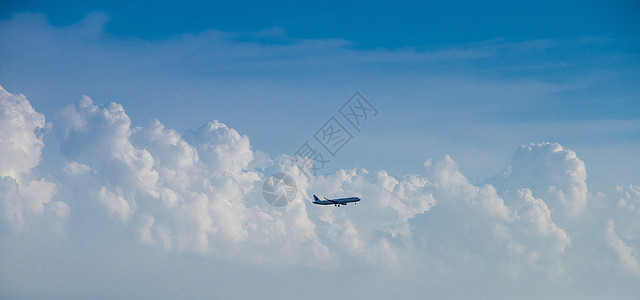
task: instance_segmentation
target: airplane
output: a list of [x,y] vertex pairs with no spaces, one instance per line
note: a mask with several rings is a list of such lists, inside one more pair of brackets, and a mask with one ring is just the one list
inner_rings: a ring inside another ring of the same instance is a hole
[[315,195],[313,195],[314,199],[313,204],[322,205],[332,205],[340,207],[342,205],[346,205],[351,202],[354,202],[354,205],[356,204],[355,202],[357,202],[361,200],[361,199],[357,197],[353,197],[334,199],[328,199],[324,197],[325,200],[321,200]]

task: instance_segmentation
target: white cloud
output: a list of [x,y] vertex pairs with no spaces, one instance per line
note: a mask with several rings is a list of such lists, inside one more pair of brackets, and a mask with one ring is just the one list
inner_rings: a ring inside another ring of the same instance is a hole
[[109,213],[117,216],[121,221],[125,223],[129,221],[132,214],[135,209],[135,203],[131,204],[123,197],[112,192],[108,190],[104,187],[102,187],[97,194],[97,198],[102,202],[109,212]]
[[147,150],[134,147],[129,138],[137,130],[131,127],[131,121],[121,105],[112,103],[105,107],[99,107],[94,105],[91,98],[85,96],[75,105],[70,105],[64,108],[57,118],[57,130],[62,141],[61,145],[63,152],[72,158],[76,158],[87,161],[90,168],[94,164],[96,168],[102,168],[106,172],[105,176],[110,176],[110,180],[118,185],[132,187],[155,197],[159,196],[157,189],[158,174],[153,168],[153,158]]
[[87,165],[80,163],[74,161],[67,164],[64,168],[64,170],[67,174],[72,175],[78,176],[80,175],[84,175],[88,174],[91,170],[91,168]]
[[507,246],[509,253],[522,258],[527,262],[528,266],[536,270],[543,270],[553,277],[557,277],[565,272],[565,263],[562,258],[565,251],[571,244],[571,240],[566,232],[555,224],[552,219],[552,214],[545,202],[539,198],[534,198],[532,193],[529,189],[518,190],[518,206],[516,210],[517,221],[510,225],[510,230],[512,233]]
[[3,212],[3,219],[16,229],[21,230],[37,222],[39,218],[49,214],[55,224],[66,218],[70,207],[65,203],[52,200],[57,190],[56,184],[43,179],[33,179],[34,175],[31,171],[39,164],[44,143],[42,139],[42,131],[47,128],[44,115],[36,112],[25,96],[11,94],[0,85],[0,182],[0,206]]
[[[529,189],[518,190],[516,194],[505,194],[509,197],[504,199],[499,196],[497,190],[491,185],[485,184],[478,186],[471,184],[459,170],[457,164],[451,157],[445,156],[442,160],[426,163],[428,181],[432,184],[432,191],[437,201],[434,212],[429,215],[433,217],[438,216],[443,223],[438,225],[446,227],[444,235],[436,230],[429,230],[427,237],[432,243],[439,244],[453,251],[461,253],[459,259],[471,255],[477,255],[476,261],[485,261],[507,270],[511,276],[519,276],[523,273],[534,271],[554,276],[560,275],[565,271],[562,256],[570,243],[569,235],[552,221],[551,213],[544,200],[534,197]],[[454,234],[457,238],[451,241],[447,235]],[[495,255],[503,252],[505,256]]]
[[640,265],[637,259],[637,253],[630,247],[621,239],[617,235],[615,231],[615,222],[611,219],[609,219],[606,224],[606,238],[608,245],[614,249],[618,257],[621,267],[631,272],[635,275],[640,278]]
[[496,190],[493,186],[489,185],[476,186],[470,183],[464,175],[459,171],[457,163],[448,155],[441,160],[435,163],[428,161],[424,164],[434,185],[442,195],[455,201],[465,201],[475,206],[479,206],[484,212],[501,220],[508,221],[513,218],[511,210],[505,205],[503,200],[497,194]]
[[513,154],[510,165],[506,171],[499,175],[487,180],[502,189],[513,191],[524,188],[528,188],[536,195],[542,196],[553,210],[564,213],[573,218],[578,218],[587,208],[587,198],[586,169],[583,161],[579,159],[573,151],[564,149],[560,144],[544,142],[522,146]]
[[[310,181],[282,155],[273,160],[264,153],[254,150],[248,137],[216,120],[183,135],[156,120],[136,128],[122,106],[116,103],[97,105],[86,95],[77,104],[67,106],[58,114],[54,125],[62,152],[68,162],[58,162],[57,181],[34,177],[33,171],[41,157],[42,139],[35,131],[46,126],[43,120],[26,127],[22,123],[3,121],[3,129],[8,127],[14,140],[23,135],[30,141],[19,154],[32,158],[29,165],[8,165],[16,178],[5,175],[0,182],[4,218],[19,230],[36,220],[60,224],[60,220],[82,217],[90,221],[106,217],[105,226],[129,230],[142,244],[171,252],[194,252],[201,256],[251,266],[276,266],[280,268],[310,267],[315,270],[335,270],[356,265],[388,272],[410,268],[419,274],[431,266],[454,269],[456,274],[474,274],[480,270],[517,280],[542,277],[555,279],[577,274],[573,256],[583,254],[575,245],[585,245],[584,233],[569,230],[589,223],[578,216],[591,208],[593,218],[610,211],[586,204],[586,172],[582,161],[558,144],[542,143],[521,147],[514,155],[508,173],[488,179],[496,184],[472,184],[450,156],[426,161],[423,175],[393,176],[383,170],[371,171],[364,169],[339,170],[331,174],[312,177]],[[636,186],[618,187],[615,203],[621,226],[620,236],[614,231],[613,221],[607,222],[607,231],[592,243],[606,243],[614,250],[619,261],[634,274],[638,274],[637,256],[633,249],[638,234],[633,229],[640,194]],[[261,188],[267,174],[264,167],[291,174],[300,190],[294,201],[284,208],[273,208],[262,199]],[[314,206],[307,201],[313,193],[328,197],[355,195],[364,199],[360,203],[339,208]],[[13,98],[4,105],[6,111],[21,107],[13,118],[34,112],[26,98]],[[91,227],[98,238],[103,227]],[[2,144],[13,154],[18,149]]]
[[[424,178],[412,175],[399,180],[382,171],[371,173],[365,170],[340,171],[332,176],[314,178],[309,184],[303,174],[281,164],[279,170],[291,172],[302,192],[294,202],[282,210],[271,207],[263,200],[260,191],[265,174],[251,166],[268,165],[269,159],[253,151],[249,139],[216,120],[182,136],[156,120],[141,128],[131,128],[131,122],[121,105],[112,103],[107,106],[95,106],[90,98],[84,97],[75,105],[67,106],[58,116],[56,125],[63,152],[74,161],[63,168],[69,174],[82,174],[96,179],[94,186],[88,185],[76,193],[96,197],[104,206],[108,214],[134,227],[143,242],[172,250],[188,250],[236,259],[253,261],[259,264],[308,264],[325,268],[336,261],[335,253],[340,253],[372,263],[382,261],[393,263],[402,251],[392,240],[410,243],[411,232],[409,220],[429,210],[435,203],[433,196],[426,191],[429,182]],[[349,191],[362,196],[368,202],[360,210],[384,217],[375,219],[362,215],[356,218],[347,217],[346,210],[308,210],[308,201],[303,201],[303,195],[312,190],[323,190],[328,197]],[[253,161],[260,156],[260,162]]]
[[[541,143],[520,148],[515,154],[508,175],[498,178],[497,188],[489,184],[474,185],[464,176],[451,156],[425,163],[426,176],[410,175],[396,178],[383,171],[370,172],[364,169],[340,170],[333,174],[313,177],[310,181],[283,156],[277,159],[276,170],[291,173],[301,192],[291,204],[282,210],[271,207],[262,200],[260,191],[265,175],[258,166],[268,166],[270,159],[252,149],[249,139],[223,123],[213,121],[183,136],[156,120],[143,127],[131,128],[131,121],[121,105],[114,103],[104,106],[94,105],[90,98],[84,97],[76,105],[67,107],[58,116],[58,133],[64,153],[75,161],[64,166],[68,174],[81,173],[96,179],[96,186],[86,186],[86,195],[97,195],[107,212],[136,232],[141,242],[169,250],[185,250],[258,264],[333,266],[346,258],[371,265],[394,266],[421,256],[421,246],[414,245],[414,234],[423,218],[441,217],[446,230],[439,232],[428,228],[424,237],[429,241],[424,250],[431,251],[443,245],[452,250],[451,259],[472,260],[474,265],[489,263],[507,270],[514,276],[536,271],[558,277],[566,272],[565,251],[572,244],[569,234],[554,223],[552,216],[559,217],[548,205],[549,200],[569,216],[585,208],[583,196],[586,192],[584,165],[573,153],[557,144]],[[356,208],[336,209],[312,206],[304,199],[317,192],[329,197],[356,195],[364,199]],[[452,231],[459,235],[456,241],[444,236]],[[523,186],[511,192],[503,188],[513,188],[519,184]],[[496,256],[493,252],[504,253],[505,257]],[[261,155],[259,164],[253,161]]]
[[36,167],[40,163],[41,152],[44,145],[41,134],[42,130],[46,128],[45,117],[40,113],[36,112],[24,95],[15,95],[8,92],[0,85],[0,129],[0,151],[0,176],[8,176],[20,180],[23,175],[30,174],[32,168]]
[[526,189],[520,191],[520,196],[526,201],[526,206],[518,209],[518,215],[522,221],[531,224],[533,234],[543,237],[549,237],[554,240],[551,244],[552,251],[559,253],[564,252],[565,248],[570,244],[570,240],[565,232],[553,223],[551,217],[551,213],[544,201],[538,198],[534,198],[530,190]]
[[[88,195],[89,200],[95,196],[104,206],[108,214],[134,227],[142,242],[172,250],[188,250],[238,260],[246,260],[261,264],[265,263],[306,264],[322,266],[322,261],[330,258],[328,248],[320,242],[313,223],[308,217],[304,202],[293,203],[283,211],[271,207],[262,200],[260,190],[264,176],[259,169],[248,168],[255,156],[248,138],[218,121],[214,121],[186,134],[186,139],[156,120],[144,127],[132,128],[130,119],[119,104],[112,103],[107,106],[95,106],[90,98],[84,97],[76,105],[68,106],[58,116],[58,136],[64,153],[75,161],[64,167],[66,172],[72,174],[81,172],[94,179],[96,183],[87,185],[74,193]],[[260,164],[264,164],[264,154],[260,154],[261,160]]]
[[640,215],[640,186],[635,186],[631,185],[626,187],[620,186],[615,187],[618,194],[618,200],[617,205],[621,208],[623,208],[637,215]]
[[432,195],[427,191],[428,184],[426,179],[415,175],[410,175],[400,179],[394,178],[383,171],[371,172],[362,169],[358,170],[341,170],[332,175],[315,177],[306,191],[322,191],[322,195],[329,198],[342,196],[346,194],[359,196],[363,199],[355,208],[333,209],[326,207],[320,207],[313,210],[317,219],[318,231],[321,236],[326,236],[343,251],[355,259],[363,260],[372,264],[391,264],[396,262],[405,249],[398,247],[397,243],[411,243],[411,230],[409,222],[412,218],[429,210],[436,202]]

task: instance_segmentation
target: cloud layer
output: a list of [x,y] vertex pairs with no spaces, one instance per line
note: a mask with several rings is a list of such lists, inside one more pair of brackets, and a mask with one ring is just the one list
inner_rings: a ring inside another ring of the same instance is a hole
[[[182,134],[165,127],[158,119],[142,127],[134,127],[122,104],[96,104],[87,96],[61,110],[51,125],[31,105],[25,96],[12,94],[0,88],[0,189],[3,223],[10,225],[2,234],[6,237],[17,233],[34,234],[47,228],[58,228],[54,236],[61,238],[82,220],[97,241],[116,227],[130,235],[133,242],[170,253],[192,253],[215,260],[254,267],[305,268],[326,272],[357,266],[376,269],[380,272],[406,270],[420,274],[444,268],[459,275],[480,270],[510,280],[530,278],[580,280],[584,260],[596,260],[596,265],[622,277],[629,276],[636,282],[640,279],[640,269],[638,265],[640,198],[637,186],[619,187],[610,195],[591,195],[587,190],[585,165],[574,152],[556,143],[533,143],[516,149],[507,170],[478,184],[470,183],[451,156],[426,161],[423,174],[392,176],[382,170],[351,169],[308,179],[298,170],[286,163],[286,154],[273,158],[253,148],[248,137],[220,122],[214,121]],[[294,178],[299,189],[295,200],[284,208],[272,207],[262,199],[261,190],[264,179],[273,172],[286,172]],[[340,208],[313,206],[309,201],[310,194],[321,194],[328,197],[355,195],[364,199],[359,205]],[[44,143],[43,135],[55,136],[57,148],[44,148],[60,155],[46,170],[40,167]],[[580,227],[597,229],[594,235],[581,231]],[[609,250],[602,252],[594,251],[602,246]]]

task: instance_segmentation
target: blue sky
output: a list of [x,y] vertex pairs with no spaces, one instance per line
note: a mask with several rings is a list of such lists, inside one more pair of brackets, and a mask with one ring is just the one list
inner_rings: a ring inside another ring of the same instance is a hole
[[167,1],[154,3],[153,7],[143,3],[119,1],[93,1],[89,3],[34,1],[8,1],[4,5],[1,17],[6,18],[16,11],[41,12],[46,14],[53,24],[60,26],[69,25],[83,18],[86,14],[97,11],[105,12],[110,15],[110,22],[106,27],[107,32],[116,36],[151,39],[164,39],[185,33],[195,33],[214,28],[222,31],[253,32],[273,27],[284,27],[291,36],[297,38],[337,38],[352,41],[359,47],[372,48],[430,47],[441,44],[479,42],[496,38],[515,40],[526,40],[546,38],[571,38],[596,35],[637,36],[639,26],[636,13],[639,7],[635,1],[539,1],[527,3],[514,3],[510,1],[493,1],[481,4],[474,1],[452,1],[444,3],[409,1],[401,5],[387,1],[325,1],[317,3],[301,3],[297,1],[281,1],[274,3],[260,1],[206,2],[188,2],[184,6]]
[[[337,289],[322,289],[299,277],[304,273],[320,278],[348,275],[356,280],[348,296],[402,295],[411,298],[460,296],[514,298],[545,298],[562,290],[575,297],[635,297],[639,279],[640,151],[640,56],[638,4],[632,1],[553,1],[523,4],[501,1],[480,4],[470,1],[442,3],[332,2],[319,3],[236,1],[231,3],[159,2],[153,5],[112,1],[84,3],[33,1],[0,3],[0,84],[2,88],[0,191],[3,212],[0,239],[2,295],[22,297],[62,296],[85,298],[95,289],[109,297],[181,296],[176,286],[189,284],[192,297],[300,297],[310,291],[314,298],[339,296]],[[282,164],[283,155],[291,155],[331,117],[341,118],[338,109],[358,90],[378,111],[310,182],[301,173]],[[301,192],[287,208],[271,208],[260,196],[263,181],[276,170],[292,174]],[[357,207],[316,207],[306,201],[311,193],[331,197],[355,193],[364,199]],[[106,282],[87,277],[87,260],[108,276]],[[258,282],[263,276],[293,280],[288,290],[275,289],[281,281]],[[120,277],[135,270],[157,274],[148,278]],[[228,280],[236,284],[207,285]],[[156,293],[150,286],[165,286]]]

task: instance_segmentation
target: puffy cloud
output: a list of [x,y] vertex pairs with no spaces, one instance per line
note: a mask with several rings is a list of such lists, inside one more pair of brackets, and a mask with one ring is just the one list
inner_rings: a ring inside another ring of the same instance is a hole
[[618,207],[625,209],[632,213],[635,213],[636,215],[640,215],[640,186],[635,186],[631,185],[626,187],[620,186],[616,186],[616,191],[618,195],[617,199],[617,203]]
[[158,174],[153,168],[153,158],[147,150],[134,147],[130,140],[131,136],[137,129],[131,128],[131,121],[121,105],[112,103],[105,107],[101,107],[94,105],[91,98],[85,96],[75,105],[70,105],[66,107],[58,114],[56,126],[58,135],[62,137],[61,142],[62,152],[71,158],[87,162],[87,166],[95,168],[104,173],[114,185],[125,186],[142,191],[154,196],[159,195],[156,186],[158,179]]
[[[410,219],[429,210],[436,202],[427,189],[428,183],[425,178],[413,175],[398,179],[382,171],[370,173],[365,170],[341,170],[332,175],[315,177],[311,181],[290,164],[282,163],[286,156],[279,157],[276,170],[290,173],[295,179],[301,192],[293,202],[283,209],[272,208],[262,198],[260,191],[265,176],[260,168],[271,164],[265,154],[253,151],[248,137],[215,120],[183,136],[156,120],[143,127],[131,129],[131,121],[121,106],[113,103],[106,106],[94,105],[92,100],[85,96],[75,105],[66,106],[57,116],[56,127],[63,153],[73,161],[62,169],[72,177],[81,174],[96,181],[75,192],[99,201],[109,215],[126,224],[130,224],[144,243],[174,250],[188,250],[259,263],[298,264],[325,267],[341,260],[331,253],[340,253],[372,263],[381,261],[394,262],[402,251],[398,244],[411,242]],[[358,211],[384,217],[375,220],[363,214],[357,217],[349,216],[346,210],[334,210],[314,207],[311,211],[303,197],[309,190],[323,190],[329,198],[349,192],[360,195],[368,201]]]
[[[555,144],[537,144],[519,149],[514,156],[510,173],[504,177],[514,182],[527,181],[524,163],[529,152],[540,152],[535,157],[544,161],[550,156],[565,163],[564,169],[548,163],[537,170],[553,178],[541,178],[548,193],[537,199],[528,187],[506,195],[509,203],[505,202],[497,188],[489,184],[473,185],[460,171],[455,161],[448,156],[434,162],[425,162],[426,176],[410,175],[396,178],[383,171],[370,171],[363,169],[339,170],[333,174],[308,178],[285,155],[276,159],[275,171],[286,172],[295,179],[299,192],[293,202],[283,209],[272,208],[261,199],[260,190],[265,176],[260,166],[270,166],[270,159],[252,149],[249,139],[217,120],[182,135],[156,120],[143,127],[131,129],[131,122],[121,105],[96,106],[87,96],[74,105],[66,107],[59,115],[58,133],[64,154],[75,160],[64,167],[67,174],[85,174],[96,179],[97,184],[88,187],[86,195],[95,195],[110,215],[133,228],[142,242],[172,250],[188,250],[263,264],[331,266],[346,257],[369,264],[391,266],[420,254],[413,253],[414,231],[421,232],[420,219],[437,216],[445,221],[446,232],[458,231],[459,241],[453,241],[441,232],[426,230],[429,249],[444,244],[463,256],[470,252],[478,263],[483,257],[521,272],[526,268],[554,274],[562,274],[564,265],[561,258],[571,241],[567,233],[553,222],[546,198],[557,201],[557,190],[572,196],[571,182],[584,183],[584,174],[568,172],[584,166],[572,153]],[[357,195],[365,200],[355,210],[309,206],[310,191],[322,191],[323,196]],[[508,255],[505,259],[489,255],[497,249]],[[435,206],[442,209],[430,213]]]
[[560,144],[544,142],[522,146],[512,155],[510,167],[500,175],[486,180],[504,190],[515,191],[524,188],[530,189],[533,193],[545,199],[552,211],[562,212],[573,218],[579,217],[587,207],[586,169],[583,161],[579,159],[573,151],[564,149]]
[[394,263],[404,250],[397,245],[411,243],[411,230],[409,221],[417,216],[426,212],[437,203],[432,195],[427,191],[428,183],[425,178],[413,175],[398,179],[388,175],[385,171],[369,172],[361,168],[360,170],[340,170],[334,174],[315,177],[310,184],[309,190],[322,191],[323,195],[330,198],[342,196],[346,194],[360,196],[363,200],[355,209],[332,209],[328,207],[320,207],[315,211],[317,220],[319,234],[328,238],[339,250],[356,259],[362,259],[370,263]]
[[271,207],[261,199],[260,189],[264,176],[259,169],[250,167],[256,156],[261,159],[260,165],[264,165],[264,154],[255,154],[247,137],[217,121],[212,122],[183,136],[156,120],[144,127],[132,128],[131,121],[121,105],[113,103],[106,106],[94,105],[90,98],[84,97],[75,105],[67,106],[58,116],[57,135],[60,139],[63,153],[74,161],[64,166],[64,171],[71,175],[82,174],[94,180],[72,194],[98,200],[110,216],[133,227],[143,242],[170,250],[188,250],[257,263],[305,263],[320,266],[322,261],[330,258],[327,246],[321,243],[315,231],[315,226],[308,216],[305,203],[299,200],[282,211]]
[[488,214],[507,221],[513,218],[511,210],[505,205],[503,200],[497,195],[497,191],[493,186],[489,185],[476,186],[470,183],[464,175],[459,170],[457,163],[448,155],[434,164],[430,161],[425,162],[425,166],[429,175],[433,180],[434,185],[442,196],[455,201],[459,200],[468,202],[475,206],[479,206],[482,210]]
[[57,190],[56,185],[43,179],[29,181],[20,185],[13,177],[6,176],[0,178],[0,193],[1,205],[5,220],[17,230],[21,230],[30,227],[38,221],[41,216],[48,215],[56,225],[57,220],[61,220],[66,218],[69,212],[69,208],[67,204],[59,201],[52,201],[53,197]]
[[0,176],[9,176],[19,180],[24,175],[30,173],[32,168],[36,167],[39,163],[42,149],[44,145],[41,134],[46,127],[45,118],[41,113],[36,112],[24,95],[15,95],[8,92],[0,85],[0,129],[0,165]]
[[612,259],[619,261],[620,268],[630,272],[640,279],[640,267],[638,253],[640,246],[640,187],[632,185],[626,186],[617,186],[610,196],[604,198],[604,205],[602,205],[601,212],[602,217],[606,218],[606,222],[601,220],[600,227],[604,222],[606,244],[614,251],[610,253]]
[[[246,264],[291,267],[335,268],[348,262],[386,268],[411,265],[418,261],[438,266],[456,266],[460,271],[489,270],[515,277],[542,273],[554,278],[572,271],[570,261],[576,244],[585,245],[583,239],[563,225],[572,224],[574,229],[586,224],[578,216],[588,208],[584,164],[572,151],[563,149],[559,144],[542,143],[523,146],[515,152],[508,170],[479,184],[471,183],[450,156],[425,162],[424,174],[394,177],[382,170],[370,171],[365,169],[339,170],[331,174],[308,178],[284,154],[272,160],[267,154],[252,149],[250,138],[215,120],[183,135],[157,121],[135,128],[123,107],[116,103],[97,105],[87,96],[66,107],[57,115],[54,125],[66,163],[58,163],[56,183],[34,177],[33,170],[38,164],[43,143],[38,131],[47,127],[43,117],[29,125],[8,120],[39,119],[26,99],[8,94],[3,103],[4,116],[2,134],[23,144],[2,144],[2,151],[28,157],[29,164],[19,165],[3,160],[5,175],[0,182],[4,219],[19,228],[27,227],[31,220],[63,220],[73,212],[90,220],[96,219],[91,213],[99,213],[107,219],[105,225],[129,229],[143,244],[172,251],[189,251]],[[599,241],[610,245],[617,258],[637,276],[637,256],[633,250],[637,236],[632,217],[621,219],[622,213],[636,217],[640,204],[637,186],[618,187],[615,198],[617,234],[611,220]],[[285,208],[272,207],[262,199],[261,188],[268,172],[286,172],[296,181],[298,192],[295,199]],[[354,194],[364,200],[357,205],[340,208],[313,206],[307,201],[314,192],[328,198]],[[68,204],[55,199],[62,194]],[[611,211],[602,209],[601,215]]]
[[[447,249],[453,253],[460,253],[452,260],[462,260],[474,257],[472,263],[488,263],[498,266],[499,270],[515,277],[528,270],[539,271],[554,277],[564,272],[562,255],[570,244],[570,239],[567,233],[556,225],[551,218],[551,212],[543,199],[533,197],[531,190],[527,189],[518,190],[516,194],[507,194],[508,198],[503,199],[493,185],[483,184],[479,186],[470,183],[450,156],[446,156],[442,159],[434,162],[428,160],[425,165],[427,169],[427,178],[432,186],[432,191],[437,203],[429,216],[440,221],[437,228],[426,230],[425,236],[431,245]],[[505,256],[495,255],[502,252]],[[444,226],[447,230],[441,231]]]
[[552,251],[560,253],[564,252],[565,248],[570,244],[570,240],[565,232],[553,223],[551,217],[551,213],[545,202],[538,198],[534,198],[530,190],[526,189],[520,191],[520,195],[525,201],[527,206],[522,207],[518,210],[518,214],[521,220],[530,224],[532,228],[531,232],[541,237],[549,237],[554,240],[551,247]]
[[238,174],[247,167],[254,157],[249,140],[248,136],[242,136],[235,130],[217,121],[213,121],[201,127],[196,132],[188,132],[187,139],[193,144],[195,144],[203,162],[213,169],[234,174]]
[[104,205],[108,209],[109,213],[115,215],[123,222],[128,222],[132,214],[135,209],[135,203],[133,204],[130,203],[125,199],[121,196],[114,193],[108,190],[103,186],[98,193],[97,197]]
[[630,247],[623,240],[619,238],[615,231],[615,222],[611,219],[609,219],[606,224],[606,239],[609,246],[613,248],[619,259],[621,267],[628,270],[640,278],[640,265],[638,261],[636,252]]
[[43,146],[42,133],[48,126],[45,122],[45,117],[34,109],[25,96],[11,94],[0,86],[0,206],[3,212],[3,219],[16,229],[21,230],[36,222],[42,216],[47,215],[56,222],[66,218],[69,209],[68,204],[52,200],[57,190],[57,185],[44,179],[34,179],[33,168],[37,167],[40,161]]
[[552,214],[545,202],[539,198],[534,198],[532,192],[528,189],[518,190],[518,198],[514,204],[517,203],[516,214],[517,216],[516,221],[509,225],[508,229],[510,234],[500,236],[507,240],[507,253],[513,257],[521,258],[509,267],[513,270],[520,269],[523,261],[527,266],[537,270],[543,270],[552,276],[557,276],[565,273],[565,268],[562,256],[566,249],[571,244],[571,240],[566,232],[555,224],[552,219]]

